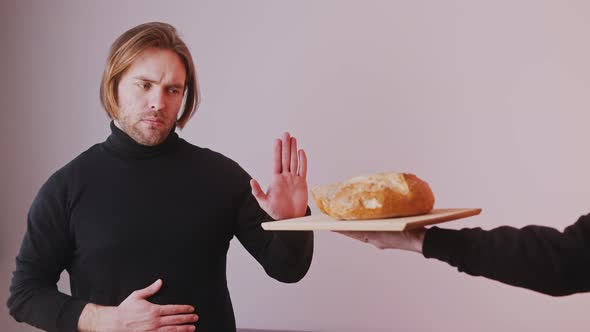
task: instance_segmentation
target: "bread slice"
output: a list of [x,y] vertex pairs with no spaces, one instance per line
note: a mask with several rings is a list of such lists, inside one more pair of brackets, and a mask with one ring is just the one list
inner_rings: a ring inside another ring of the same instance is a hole
[[389,172],[356,177],[345,182],[315,187],[311,191],[314,202],[322,212],[336,219],[353,220],[372,219],[409,216],[425,214],[432,210],[435,200],[433,192],[428,184],[413,174]]

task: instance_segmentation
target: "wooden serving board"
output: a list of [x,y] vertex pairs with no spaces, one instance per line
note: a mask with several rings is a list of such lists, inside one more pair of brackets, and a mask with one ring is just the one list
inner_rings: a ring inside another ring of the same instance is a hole
[[361,220],[337,220],[323,213],[309,216],[278,221],[266,222],[262,223],[263,230],[282,231],[322,230],[333,231],[401,231],[408,230],[425,226],[473,216],[480,214],[481,208],[455,208],[453,209],[435,209],[427,214],[416,216],[381,219]]

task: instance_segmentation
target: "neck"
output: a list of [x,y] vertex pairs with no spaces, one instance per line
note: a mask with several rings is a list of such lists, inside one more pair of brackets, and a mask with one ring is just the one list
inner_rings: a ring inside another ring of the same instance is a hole
[[176,145],[178,137],[173,128],[166,138],[160,143],[156,145],[150,146],[140,144],[124,131],[116,121],[111,121],[111,134],[105,143],[105,147],[119,155],[127,158],[140,159],[150,158],[172,151]]

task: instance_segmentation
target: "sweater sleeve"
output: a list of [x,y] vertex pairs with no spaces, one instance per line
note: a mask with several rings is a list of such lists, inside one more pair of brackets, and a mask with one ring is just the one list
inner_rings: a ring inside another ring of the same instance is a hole
[[448,263],[460,271],[475,276],[482,276],[511,285],[529,289],[554,296],[562,296],[580,292],[590,292],[590,214],[579,218],[576,223],[567,227],[563,232],[543,226],[527,226],[521,229],[505,226],[486,231],[479,228],[472,229],[450,230],[433,227],[426,232],[423,247],[423,255],[428,258],[435,258]]
[[[245,248],[262,266],[268,275],[277,280],[288,283],[293,283],[302,279],[310,268],[313,252],[313,231],[291,231],[277,232],[262,230],[261,222],[273,220],[260,206],[252,194],[249,185],[242,195],[242,202],[237,215],[236,236]],[[311,212],[308,206],[306,214],[310,216]]]
[[28,214],[27,227],[16,261],[16,269],[13,273],[10,289],[10,294],[7,304],[11,315],[19,322],[24,322],[47,331],[76,331],[79,317],[87,302],[80,300],[59,292],[56,285],[62,271],[68,267],[73,251],[73,243],[67,227],[67,220],[65,190],[55,174],[43,185],[33,202]]

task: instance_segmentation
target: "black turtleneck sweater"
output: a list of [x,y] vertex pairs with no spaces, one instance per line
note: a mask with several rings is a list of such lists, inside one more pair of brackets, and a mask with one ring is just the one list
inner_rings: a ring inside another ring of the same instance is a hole
[[[283,282],[296,282],[305,275],[311,263],[313,248],[313,232],[264,232],[259,223],[272,219],[260,208],[252,195],[249,183],[250,177],[237,163],[216,152],[189,144],[172,132],[164,143],[154,147],[141,146],[111,123],[112,133],[105,142],[93,146],[51,176],[39,191],[29,211],[27,229],[17,258],[8,301],[10,312],[15,319],[49,331],[75,331],[80,314],[87,302],[115,307],[135,290],[144,288],[161,277],[164,285],[149,301],[159,304],[188,304],[195,307],[200,320],[195,324],[198,331],[235,331],[235,320],[226,281],[226,254],[234,234],[245,248],[262,266],[268,275]],[[63,269],[69,272],[72,297],[59,292],[55,286]]]

